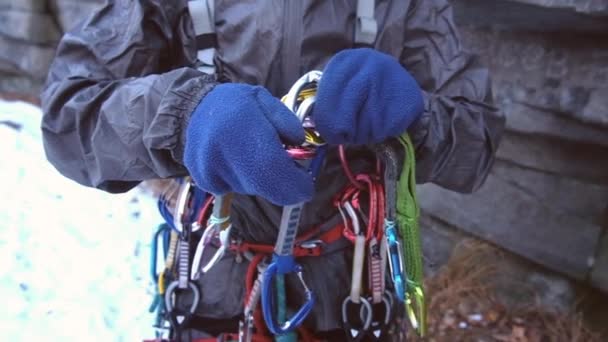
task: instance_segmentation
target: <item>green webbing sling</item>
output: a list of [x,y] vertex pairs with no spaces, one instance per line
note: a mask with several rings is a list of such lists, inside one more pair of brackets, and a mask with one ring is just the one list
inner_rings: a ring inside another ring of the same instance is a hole
[[408,286],[407,287],[405,308],[411,323],[421,337],[426,334],[426,308],[423,285],[423,279],[422,252],[419,225],[419,218],[420,212],[416,195],[415,164],[415,152],[409,135],[405,134],[398,138],[405,151],[405,156],[404,163],[397,187],[397,222],[401,236],[403,240],[403,253]]

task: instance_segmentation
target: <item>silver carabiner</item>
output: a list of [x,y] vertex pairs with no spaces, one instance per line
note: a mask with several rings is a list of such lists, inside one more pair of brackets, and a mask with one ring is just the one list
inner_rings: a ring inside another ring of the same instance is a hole
[[185,178],[181,186],[180,186],[175,206],[173,220],[174,226],[181,235],[184,231],[184,223],[185,217],[188,201],[190,195],[190,191],[191,185],[189,179]]
[[[354,302],[349,296],[345,298],[342,304],[342,318],[345,331],[347,332],[351,340],[360,341],[366,335],[369,330],[371,326],[372,321],[373,311],[372,307],[368,300],[363,297],[360,298],[360,302],[358,303]],[[348,305],[351,303],[360,306],[359,318],[363,324],[360,329],[355,328],[351,323],[348,316]],[[364,314],[361,314],[362,310]]]
[[[383,305],[385,310],[383,320],[376,320],[374,316],[370,325],[371,333],[376,339],[378,341],[380,341],[384,329],[389,325],[393,315],[393,304],[394,302],[391,294],[387,290],[382,296],[381,302],[377,304],[371,304],[372,308],[377,305]],[[361,306],[360,313],[360,317],[361,321],[365,321],[368,318],[365,311],[363,306]],[[372,314],[373,317],[373,311]]]
[[[206,273],[219,262],[229,248],[230,236],[232,225],[230,221],[230,211],[233,193],[229,193],[225,195],[215,197],[212,214],[209,220],[207,227],[198,243],[195,253],[191,270],[191,279],[194,280],[198,279],[202,273]],[[206,265],[201,267],[201,263],[204,250],[215,232],[219,234],[220,246]]]
[[187,215],[191,214],[190,210],[194,210],[189,207],[191,196],[193,192],[193,185],[191,180],[189,177],[185,177],[182,183],[179,188],[177,198],[174,209],[174,214],[173,221],[175,229],[181,234],[183,234],[185,230],[185,225],[190,224],[191,232],[196,232],[201,228],[199,224],[188,222]]
[[296,106],[298,97],[302,89],[312,83],[318,83],[323,75],[321,71],[314,70],[305,74],[298,79],[293,85],[285,97],[284,100],[285,105],[297,115],[300,122],[304,122],[305,116],[299,116],[301,115],[305,115],[304,110],[298,115]]
[[174,312],[175,308],[174,304],[176,300],[175,298],[175,291],[179,289],[179,285],[177,281],[173,281],[167,288],[165,294],[165,305],[172,325],[176,328],[186,325],[194,313],[199,303],[200,299],[200,293],[198,288],[193,282],[188,282],[188,286],[187,289],[191,291],[193,295],[192,302],[189,311],[185,313],[178,313]]

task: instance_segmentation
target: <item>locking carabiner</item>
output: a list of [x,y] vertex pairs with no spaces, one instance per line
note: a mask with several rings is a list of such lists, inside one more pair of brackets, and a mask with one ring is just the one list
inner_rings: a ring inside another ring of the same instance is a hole
[[[291,262],[284,259],[282,263],[275,260],[268,267],[264,273],[264,277],[262,283],[262,309],[264,318],[267,326],[271,333],[275,335],[282,335],[294,331],[297,327],[301,325],[312,309],[314,305],[315,301],[314,295],[307,285],[303,278],[302,267],[293,260],[288,269],[281,269]],[[274,316],[277,308],[272,291],[272,285],[276,277],[280,275],[284,275],[289,273],[296,273],[301,284],[304,289],[305,297],[305,302],[295,313],[292,317],[281,323]],[[289,270],[289,272],[281,273],[279,272]]]

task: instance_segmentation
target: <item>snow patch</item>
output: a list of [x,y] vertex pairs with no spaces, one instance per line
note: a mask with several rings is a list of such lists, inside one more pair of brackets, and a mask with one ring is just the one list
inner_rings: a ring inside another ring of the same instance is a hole
[[155,199],[138,189],[122,194],[110,194],[94,189],[84,187],[64,177],[47,161],[42,144],[40,125],[41,113],[39,108],[23,102],[9,102],[0,100],[0,175],[3,179],[0,200],[0,283],[3,307],[0,311],[3,339],[13,341],[40,340],[58,341],[62,340],[137,341],[153,337],[153,315],[147,311],[152,299],[153,290],[149,274],[149,250],[152,233],[162,220],[156,209]]

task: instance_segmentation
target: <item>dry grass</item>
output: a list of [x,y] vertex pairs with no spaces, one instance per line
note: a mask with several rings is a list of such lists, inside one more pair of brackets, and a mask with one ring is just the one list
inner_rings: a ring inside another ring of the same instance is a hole
[[[554,312],[535,304],[524,308],[516,308],[508,307],[497,298],[493,282],[496,277],[501,255],[495,248],[477,241],[466,241],[463,245],[458,247],[449,262],[434,276],[426,280],[429,318],[429,331],[425,341],[484,341],[529,342],[559,341],[578,342],[603,341],[607,340],[590,331],[579,313],[564,313]],[[422,340],[413,336],[412,340]]]

